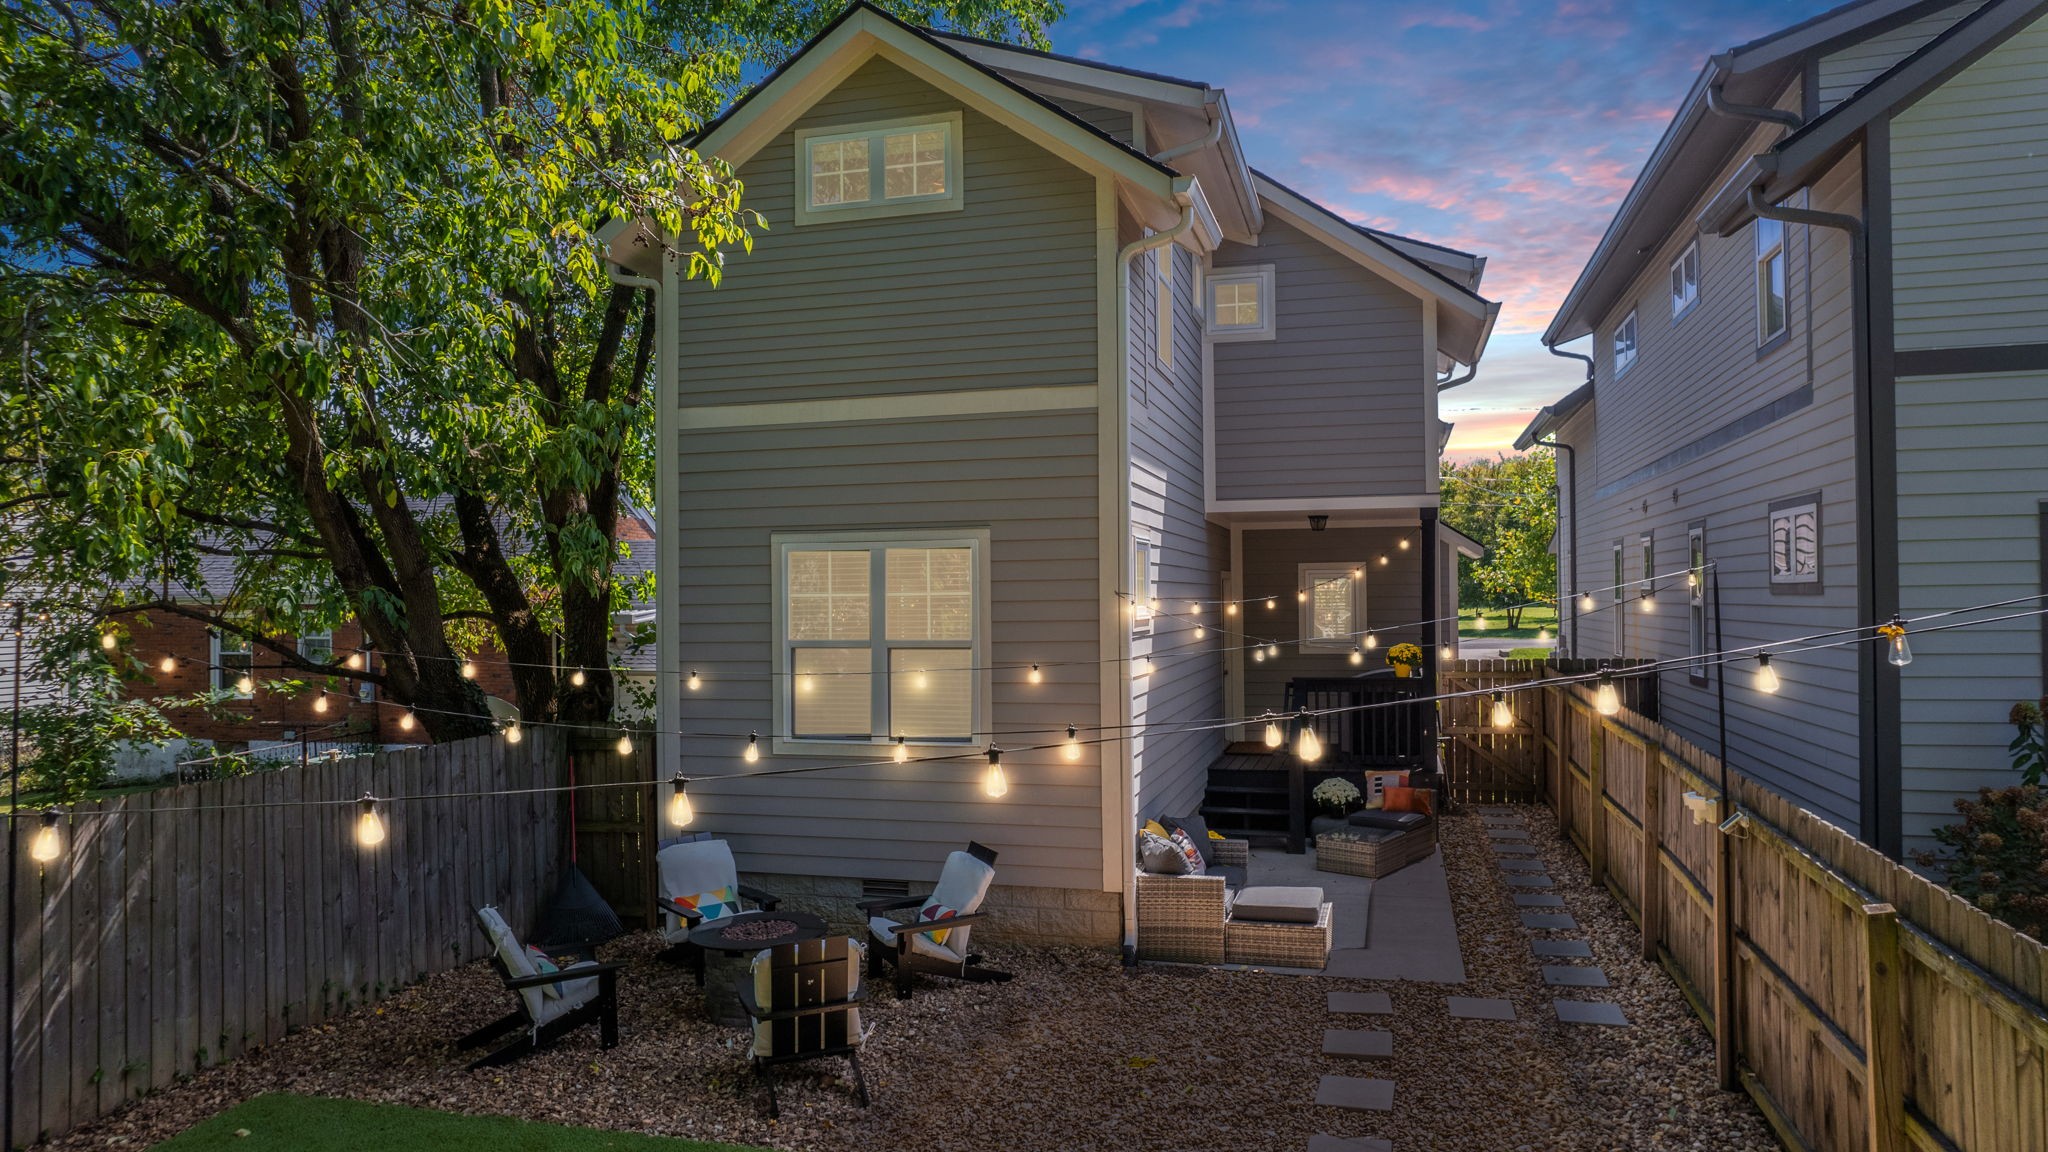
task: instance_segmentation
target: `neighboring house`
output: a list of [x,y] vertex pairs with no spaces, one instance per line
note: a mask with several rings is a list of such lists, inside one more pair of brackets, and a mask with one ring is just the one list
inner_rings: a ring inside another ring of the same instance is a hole
[[[1562,586],[1596,593],[1593,613],[1570,612],[1564,631],[1576,655],[1669,659],[2042,594],[2048,447],[2048,20],[2040,3],[1867,0],[1716,56],[1708,62],[1544,337],[1552,345],[1593,337],[1590,382],[1537,417],[1521,444],[1560,442],[1566,520],[1559,560]],[[2008,705],[2043,693],[2041,617],[1913,636],[1914,662],[1894,669],[1877,644],[1778,655],[1782,688],[1774,697],[1755,690],[1750,661],[1728,666],[1727,731],[1733,763],[1889,852],[1927,845],[1959,794],[2007,781]],[[1662,673],[1663,720],[1695,741],[1714,748],[1719,669],[1682,667]],[[1683,573],[1706,562],[1718,576],[1721,635],[1714,630],[1714,580],[1690,589]],[[1656,576],[1656,599],[1616,610],[1612,588],[1636,595]],[[1867,235],[1867,279],[1853,256]]]
[[[1223,91],[1198,83],[913,28],[858,4],[700,136],[699,150],[730,162],[769,226],[714,290],[688,281],[643,220],[607,229],[612,259],[662,289],[661,411],[659,644],[661,741],[657,771],[688,773],[699,816],[779,891],[831,900],[930,880],[946,853],[973,839],[999,850],[999,929],[1106,944],[1125,938],[1135,818],[1202,806],[1207,771],[1233,735],[1217,722],[1282,708],[1290,677],[1355,675],[1350,648],[1377,621],[1379,648],[1432,637],[1418,621],[1455,610],[1455,536],[1438,529],[1439,389],[1480,358],[1497,309],[1477,294],[1483,259],[1352,225],[1246,166]],[[1009,793],[990,800],[981,787],[987,746],[1001,746]]]

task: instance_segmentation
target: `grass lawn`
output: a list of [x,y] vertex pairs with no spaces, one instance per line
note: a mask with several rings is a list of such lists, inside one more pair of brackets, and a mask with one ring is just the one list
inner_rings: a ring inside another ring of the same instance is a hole
[[478,1117],[411,1108],[277,1093],[259,1095],[154,1147],[157,1152],[208,1152],[231,1149],[241,1152],[589,1152],[761,1152],[747,1147],[536,1123],[505,1117]]
[[1521,611],[1517,628],[1506,629],[1506,614],[1496,610],[1484,613],[1488,626],[1482,630],[1475,625],[1479,610],[1469,608],[1461,609],[1459,623],[1459,637],[1474,639],[1533,639],[1539,630],[1548,629],[1554,636],[1557,622],[1557,611],[1551,607],[1533,607]]

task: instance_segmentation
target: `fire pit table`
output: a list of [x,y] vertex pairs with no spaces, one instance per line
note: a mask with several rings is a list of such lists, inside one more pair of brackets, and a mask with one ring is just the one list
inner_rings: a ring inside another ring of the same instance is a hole
[[825,920],[809,913],[789,911],[748,911],[707,923],[690,932],[689,941],[705,951],[704,1004],[706,1016],[715,1023],[736,1027],[749,1025],[750,1019],[739,999],[738,988],[748,972],[752,955],[778,945],[821,939],[829,933]]

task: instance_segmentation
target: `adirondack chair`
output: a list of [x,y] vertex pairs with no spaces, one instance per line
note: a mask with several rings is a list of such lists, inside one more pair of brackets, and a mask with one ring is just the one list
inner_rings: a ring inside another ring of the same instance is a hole
[[[985,918],[978,910],[993,880],[996,852],[972,841],[965,850],[949,854],[933,893],[928,897],[886,898],[863,901],[856,906],[870,919],[869,971],[880,976],[885,965],[893,967],[898,998],[909,999],[914,972],[978,982],[1008,981],[1012,974],[981,967],[981,956],[967,951],[972,925]],[[913,923],[901,923],[884,914],[917,908]]]
[[655,904],[662,917],[664,938],[669,945],[661,954],[664,959],[689,965],[701,987],[704,979],[704,952],[688,940],[690,932],[703,924],[745,911],[745,901],[752,901],[758,910],[773,911],[780,905],[778,896],[739,882],[735,862],[728,844],[723,840],[701,839],[672,844],[657,852],[658,888]]
[[863,998],[861,945],[851,937],[836,937],[782,945],[759,952],[752,961],[751,980],[740,985],[739,998],[754,1023],[749,1059],[754,1072],[767,1082],[770,1118],[780,1116],[774,1068],[785,1063],[843,1055],[849,1060],[858,1099],[864,1108],[870,1101],[858,1057],[864,1040],[858,1003]]
[[466,1050],[485,1045],[517,1029],[523,1030],[512,1040],[471,1063],[472,1069],[503,1064],[545,1046],[575,1028],[594,1021],[600,1025],[600,1045],[607,1049],[617,1047],[616,976],[623,963],[600,963],[589,957],[554,970],[552,959],[529,952],[493,906],[477,909],[478,922],[493,948],[492,963],[519,1004],[513,1012],[459,1039],[457,1049]]

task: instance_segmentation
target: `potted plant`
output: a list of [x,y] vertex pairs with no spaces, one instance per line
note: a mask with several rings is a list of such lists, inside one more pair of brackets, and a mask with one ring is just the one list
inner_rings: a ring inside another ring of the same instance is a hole
[[1393,668],[1397,677],[1406,678],[1416,674],[1422,661],[1422,651],[1417,645],[1410,643],[1402,643],[1393,646],[1387,653],[1388,665]]
[[1331,777],[1318,784],[1311,792],[1311,798],[1319,809],[1337,817],[1344,817],[1362,800],[1359,788],[1350,781],[1341,777]]

